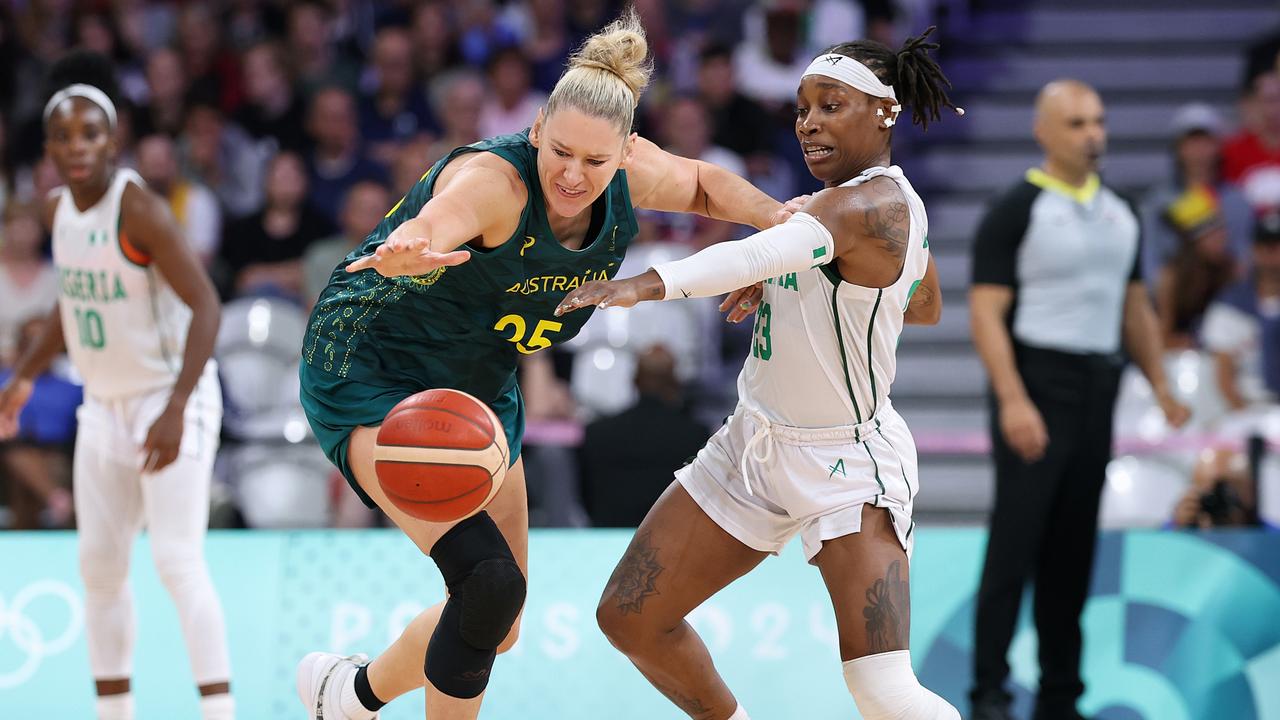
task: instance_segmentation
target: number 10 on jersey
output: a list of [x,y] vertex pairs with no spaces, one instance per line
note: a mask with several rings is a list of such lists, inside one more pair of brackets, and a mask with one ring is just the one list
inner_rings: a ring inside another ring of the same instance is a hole
[[104,326],[101,316],[97,311],[92,309],[84,310],[80,308],[75,308],[74,313],[77,325],[78,335],[81,345],[91,349],[102,349],[105,344]]

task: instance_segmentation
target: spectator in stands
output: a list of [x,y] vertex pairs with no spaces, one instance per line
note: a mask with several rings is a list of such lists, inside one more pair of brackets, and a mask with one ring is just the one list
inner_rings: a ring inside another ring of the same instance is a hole
[[697,80],[697,92],[711,114],[713,143],[732,151],[748,161],[759,156],[769,157],[774,150],[771,127],[773,119],[761,106],[741,93],[735,81],[731,48],[725,45],[709,44],[701,51]]
[[1149,285],[1155,287],[1159,279],[1160,270],[1171,261],[1183,245],[1181,232],[1177,225],[1169,222],[1171,205],[1190,194],[1201,195],[1207,191],[1225,224],[1228,253],[1233,260],[1242,265],[1247,263],[1253,224],[1252,210],[1241,191],[1222,177],[1221,139],[1225,126],[1220,116],[1209,104],[1193,103],[1181,107],[1175,114],[1171,123],[1174,157],[1174,174],[1168,181],[1157,186],[1145,198],[1141,211],[1143,223],[1143,275]]
[[175,137],[182,131],[186,113],[186,99],[189,86],[179,53],[172,48],[162,47],[151,52],[147,59],[145,69],[148,91],[146,102],[135,111],[134,132],[138,137],[161,132]]
[[[619,414],[597,420],[587,426],[579,457],[584,503],[593,525],[600,527],[636,527],[671,481],[676,470],[696,455],[709,436],[707,429],[689,417],[684,406],[682,387],[675,374],[675,357],[663,345],[654,345],[638,356],[634,381],[639,398],[635,405]],[[643,444],[635,441],[640,437],[645,438]]]
[[[411,31],[415,70],[420,78],[430,80],[463,62],[458,49],[448,6],[444,0],[423,0],[413,8]],[[437,106],[433,109],[438,115],[443,109]],[[557,67],[557,78],[560,71]]]
[[340,219],[340,233],[310,244],[303,256],[304,298],[305,305],[310,306],[328,283],[332,273],[341,260],[353,249],[377,226],[391,206],[391,199],[385,187],[372,181],[361,181],[350,189],[344,201]]
[[193,92],[212,99],[225,112],[233,111],[241,103],[243,90],[238,56],[223,47],[221,24],[213,3],[184,3],[179,11],[177,27],[178,45],[189,86]]
[[240,128],[228,122],[215,104],[200,100],[189,108],[182,136],[179,141],[183,175],[199,182],[214,192],[227,215],[234,218],[242,217],[260,209],[263,197],[263,180],[267,159],[273,151],[270,147],[262,147]]
[[16,189],[17,168],[8,143],[11,143],[8,118],[4,110],[0,108],[0,215],[4,212],[7,204],[13,200]]
[[267,202],[262,210],[227,226],[223,239],[221,255],[230,279],[228,290],[224,295],[235,296],[270,294],[301,302],[303,290],[302,257],[310,244],[330,233],[331,224],[307,204],[308,179],[302,160],[294,153],[282,152],[273,157],[268,167],[265,193]]
[[1227,141],[1222,150],[1224,178],[1229,181],[1239,184],[1255,213],[1260,215],[1280,208],[1280,71],[1272,71],[1256,77],[1246,102],[1251,108],[1245,117],[1253,119],[1237,135]]
[[971,720],[1008,720],[1007,657],[1026,583],[1033,579],[1041,679],[1033,720],[1080,720],[1075,704],[1085,688],[1080,675],[1081,641],[1080,621],[1092,568],[1100,496],[1111,454],[1113,410],[1120,378],[1122,349],[1127,351],[1149,381],[1170,425],[1181,426],[1189,413],[1173,396],[1164,374],[1159,329],[1139,272],[1139,222],[1131,207],[1095,174],[1106,143],[1102,100],[1092,88],[1078,81],[1062,80],[1045,85],[1037,98],[1034,132],[1044,152],[1043,166],[1029,170],[986,214],[975,236],[970,310],[973,339],[990,379],[990,415],[996,486],[985,564],[977,597]]
[[531,86],[544,93],[550,93],[564,68],[572,48],[565,17],[565,0],[530,0],[527,4],[529,15],[529,28],[523,40],[522,46],[531,66]]
[[354,61],[342,54],[334,41],[333,12],[328,3],[323,0],[298,0],[288,6],[286,43],[288,56],[295,73],[295,79],[304,95],[310,95],[325,86],[336,85],[352,90],[356,87],[360,69]]
[[36,205],[13,201],[4,206],[2,215],[3,227],[0,237],[0,367],[11,367],[17,357],[16,346],[22,326],[33,317],[44,317],[57,300],[59,286],[57,273],[52,264],[40,254],[44,234]]
[[1193,529],[1210,529],[1228,527],[1255,527],[1260,525],[1256,499],[1255,484],[1252,479],[1246,456],[1236,451],[1225,449],[1211,449],[1202,453],[1193,472],[1191,485],[1174,508],[1173,527]]
[[1202,344],[1214,356],[1219,389],[1230,410],[1240,411],[1274,404],[1280,396],[1280,216],[1270,215],[1260,221],[1254,235],[1252,271],[1250,277],[1226,289],[1208,309],[1201,331]]
[[430,110],[414,71],[410,33],[399,27],[388,27],[378,31],[371,56],[370,81],[360,103],[359,127],[370,158],[387,167],[392,165],[401,146],[405,143],[422,139],[431,133]]
[[545,104],[547,97],[544,93],[531,89],[531,70],[529,62],[519,47],[502,48],[491,55],[487,68],[490,90],[482,106],[480,120],[480,137],[490,137],[519,132],[532,125],[539,109]]
[[485,66],[494,54],[502,49],[518,44],[518,36],[501,21],[496,4],[493,0],[466,0],[456,4],[458,27],[458,42],[462,57],[468,63],[474,66]]
[[220,245],[222,220],[221,210],[213,193],[200,183],[187,179],[180,174],[176,148],[172,139],[165,135],[156,134],[142,138],[137,147],[137,170],[150,188],[168,201],[170,209],[182,230],[182,234],[207,268],[211,265]]
[[237,123],[257,141],[269,143],[272,147],[301,153],[306,148],[305,131],[305,107],[289,79],[282,47],[277,42],[263,40],[252,45],[244,52],[242,65],[245,101],[237,110],[234,117]]
[[773,111],[791,107],[795,103],[796,78],[801,77],[810,59],[804,47],[803,28],[805,20],[805,5],[799,0],[762,0],[749,12],[746,40],[737,48],[734,58],[735,71],[738,86],[744,94]]
[[431,166],[434,159],[431,153],[435,143],[424,139],[404,145],[397,154],[390,173],[390,184],[391,194],[397,198],[402,197],[418,182]]
[[[10,527],[14,529],[64,528],[69,526],[73,511],[72,495],[67,487],[70,477],[67,451],[74,438],[76,430],[76,410],[82,400],[82,388],[59,375],[46,371],[35,380],[30,399],[20,415],[18,436],[0,443],[0,476],[12,481],[7,488],[9,501],[14,517]],[[37,342],[43,326],[43,317],[31,317],[18,329],[15,356],[25,350],[28,344]],[[5,363],[0,363],[0,385],[8,381],[12,369]]]
[[[706,107],[698,97],[683,96],[675,98],[658,110],[664,149],[674,154],[704,161],[721,167],[738,176],[747,177],[746,167],[741,157],[728,149],[712,144],[710,120]],[[728,239],[734,234],[734,224],[690,214],[664,214],[662,220],[671,231],[666,238],[686,244],[693,252]]]
[[1229,245],[1229,235],[1217,198],[1208,187],[1197,186],[1170,203],[1165,212],[1165,222],[1177,231],[1179,238],[1178,249],[1161,270],[1157,280],[1155,298],[1165,348],[1191,348],[1195,346],[1201,320],[1209,304],[1220,291],[1234,280],[1237,274],[1237,263]]
[[443,134],[433,145],[428,154],[429,165],[433,163],[455,148],[475,142],[481,138],[479,126],[486,90],[483,80],[470,71],[459,70],[440,78],[433,87],[433,96],[438,99],[434,104],[439,108]]
[[338,211],[347,192],[354,183],[362,181],[387,182],[387,173],[383,166],[365,156],[357,118],[356,102],[351,92],[338,86],[329,86],[319,91],[313,96],[308,115],[308,133],[314,145],[307,162],[310,179],[310,191],[308,196],[311,206],[336,225]]

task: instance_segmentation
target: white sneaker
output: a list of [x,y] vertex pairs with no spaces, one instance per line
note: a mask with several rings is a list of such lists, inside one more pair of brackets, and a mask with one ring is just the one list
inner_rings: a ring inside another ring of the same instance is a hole
[[[367,656],[360,654],[344,657],[332,653],[312,652],[303,658],[297,669],[296,678],[298,697],[309,712],[308,720],[354,720],[342,710],[341,699],[343,689],[351,675],[368,662]],[[377,720],[379,714],[373,713],[369,719]]]

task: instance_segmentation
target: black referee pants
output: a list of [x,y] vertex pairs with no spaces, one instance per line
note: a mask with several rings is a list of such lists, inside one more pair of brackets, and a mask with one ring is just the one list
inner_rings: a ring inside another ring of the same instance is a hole
[[1007,698],[1003,687],[1009,672],[1007,656],[1026,583],[1032,582],[1041,674],[1036,716],[1050,719],[1073,708],[1084,688],[1079,671],[1082,639],[1079,621],[1088,590],[1094,554],[1100,497],[1112,448],[1112,417],[1122,364],[1115,356],[1073,354],[1015,345],[1018,368],[1029,395],[1045,421],[1050,442],[1042,459],[1027,465],[1003,440],[995,398],[990,401],[991,433],[997,486],[984,567],[977,598],[973,700]]

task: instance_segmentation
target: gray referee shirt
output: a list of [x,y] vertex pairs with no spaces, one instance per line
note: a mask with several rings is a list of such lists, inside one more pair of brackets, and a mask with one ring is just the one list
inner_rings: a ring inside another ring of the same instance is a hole
[[1092,175],[1083,188],[1074,188],[1034,168],[989,209],[979,228],[973,249],[972,283],[1006,285],[1016,291],[1010,328],[1015,341],[1024,345],[1067,352],[1109,354],[1119,351],[1127,285],[1141,279],[1139,263],[1140,223],[1132,205]]

